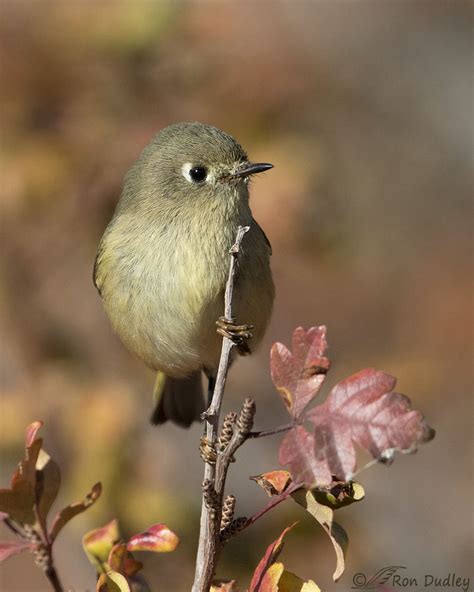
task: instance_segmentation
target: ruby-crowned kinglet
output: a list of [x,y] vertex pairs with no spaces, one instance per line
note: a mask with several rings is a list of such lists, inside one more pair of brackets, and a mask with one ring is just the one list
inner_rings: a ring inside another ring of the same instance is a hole
[[188,426],[199,417],[204,408],[201,378],[203,370],[211,382],[217,371],[222,341],[216,330],[216,320],[223,314],[225,286],[229,268],[229,250],[234,242],[239,225],[251,226],[242,243],[232,305],[235,318],[253,323],[252,335],[248,342],[248,351],[253,350],[263,336],[272,311],[274,289],[269,262],[271,247],[264,233],[252,216],[249,204],[248,182],[251,175],[270,169],[272,164],[250,164],[242,147],[228,134],[214,127],[197,123],[180,123],[163,129],[153,138],[125,177],[123,190],[114,215],[101,240],[94,268],[94,281],[112,325],[126,346],[158,373],[155,390],[157,401],[152,423],[161,423],[169,419],[182,426]]

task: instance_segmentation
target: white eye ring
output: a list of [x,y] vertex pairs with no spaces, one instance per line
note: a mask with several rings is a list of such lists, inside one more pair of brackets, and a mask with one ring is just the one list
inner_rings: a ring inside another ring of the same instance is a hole
[[203,165],[194,165],[191,163],[186,163],[181,167],[182,174],[188,182],[195,184],[199,184],[203,183],[208,180],[209,174],[207,168]]

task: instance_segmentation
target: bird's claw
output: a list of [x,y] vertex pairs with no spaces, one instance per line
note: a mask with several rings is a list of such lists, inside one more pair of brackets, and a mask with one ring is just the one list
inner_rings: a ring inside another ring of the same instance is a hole
[[217,333],[231,340],[239,349],[241,353],[250,353],[250,350],[246,342],[252,338],[251,328],[252,330],[255,326],[251,324],[236,324],[235,319],[228,319],[224,317],[220,317],[216,322],[217,327]]
[[216,463],[217,457],[217,453],[215,448],[209,441],[206,436],[203,436],[200,441],[199,449],[202,460],[208,464],[213,465]]

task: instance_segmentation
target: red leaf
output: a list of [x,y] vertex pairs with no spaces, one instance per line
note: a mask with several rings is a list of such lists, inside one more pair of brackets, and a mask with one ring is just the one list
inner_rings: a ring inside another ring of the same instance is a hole
[[55,518],[52,525],[50,535],[51,544],[65,525],[73,518],[77,515],[83,512],[92,505],[93,505],[100,496],[102,489],[101,483],[96,483],[82,502],[70,504],[58,513]]
[[59,491],[61,480],[60,469],[56,462],[41,448],[36,465],[36,483],[35,487],[36,505],[36,510],[38,518],[42,526],[43,530],[47,530],[46,522],[49,511],[56,498]]
[[31,550],[34,546],[30,543],[25,541],[6,541],[4,542],[0,542],[0,562],[2,562],[9,558],[22,552],[26,550]]
[[36,498],[35,487],[36,489],[36,464],[42,443],[41,439],[33,441],[31,445],[26,449],[26,458],[20,462],[18,467],[12,477],[10,489],[0,489],[0,511],[8,514],[12,519],[24,524],[33,524],[36,520],[34,509]]
[[319,391],[330,365],[329,360],[324,355],[327,348],[326,337],[326,326],[312,327],[307,331],[300,327],[293,332],[292,353],[281,343],[274,344],[271,351],[271,371],[272,379],[282,398],[289,412],[295,419],[300,417],[306,406],[312,401]]
[[33,442],[36,438],[36,436],[39,430],[42,426],[43,422],[38,420],[32,423],[26,428],[25,439],[25,447],[28,448],[32,445]]
[[325,458],[315,455],[314,436],[306,431],[303,426],[297,425],[287,433],[281,443],[279,451],[279,462],[283,465],[288,466],[294,482],[303,484],[307,489],[311,489],[318,485],[329,484],[332,480],[332,476]]
[[277,563],[273,563],[265,573],[258,588],[259,592],[278,592],[280,588],[279,583],[284,571],[284,565],[278,561]]
[[287,532],[293,528],[296,523],[294,523],[286,528],[274,542],[268,546],[264,556],[262,558],[254,572],[248,592],[260,592],[263,580],[271,565],[275,563],[283,547],[283,539]]
[[57,465],[42,448],[42,440],[36,437],[42,425],[42,421],[35,421],[26,428],[25,440],[26,450],[26,459],[21,462],[17,470],[13,475],[10,490],[4,489],[0,491],[0,509],[19,522],[26,524],[33,524],[38,519],[44,529],[46,525],[46,518],[50,508],[56,497],[60,486],[60,471]]
[[[391,376],[373,369],[366,369],[335,385],[324,403],[308,412],[306,418],[310,420],[314,427],[314,457],[318,463],[327,467],[326,480],[318,481],[318,485],[329,485],[331,474],[347,482],[352,477],[356,464],[355,444],[365,449],[377,460],[392,456],[394,450],[407,451],[414,451],[419,443],[429,441],[434,435],[434,431],[428,426],[419,412],[411,409],[410,401],[406,396],[392,392],[397,380]],[[298,475],[293,474],[294,480],[298,479]]]
[[171,552],[175,550],[179,542],[179,537],[164,524],[157,524],[148,528],[145,532],[132,536],[127,543],[127,549],[131,551]]

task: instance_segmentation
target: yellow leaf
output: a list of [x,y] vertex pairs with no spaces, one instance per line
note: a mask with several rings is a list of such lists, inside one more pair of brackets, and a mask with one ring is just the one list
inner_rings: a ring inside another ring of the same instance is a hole
[[279,581],[278,588],[278,592],[321,592],[319,587],[311,580],[305,582],[300,578],[294,574],[288,571],[284,571]]
[[105,574],[102,574],[97,582],[96,592],[131,592],[131,589],[126,578],[118,572],[110,571]]

